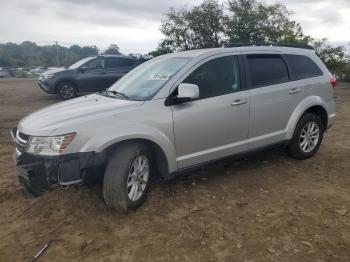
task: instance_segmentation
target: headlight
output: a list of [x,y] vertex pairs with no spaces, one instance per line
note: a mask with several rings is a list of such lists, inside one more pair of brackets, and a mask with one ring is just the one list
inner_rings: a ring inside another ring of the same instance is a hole
[[76,134],[77,133],[72,133],[60,136],[46,137],[38,137],[32,136],[29,140],[26,149],[27,152],[35,154],[48,155],[58,155],[62,153],[73,140],[75,138]]
[[40,78],[47,79],[51,78],[55,76],[55,74],[45,74],[40,76],[42,77]]

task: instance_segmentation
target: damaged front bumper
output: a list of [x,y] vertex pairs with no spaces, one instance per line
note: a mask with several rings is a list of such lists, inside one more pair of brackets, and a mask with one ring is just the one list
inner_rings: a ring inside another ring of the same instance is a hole
[[16,147],[14,155],[19,181],[26,192],[36,197],[56,184],[63,186],[75,184],[83,184],[86,180],[92,176],[98,176],[97,172],[92,172],[103,166],[105,162],[103,154],[99,154],[95,152],[82,152],[71,154],[52,156],[35,155],[25,152],[18,144],[18,134],[16,134],[16,130],[12,130],[11,135],[14,139],[16,143]]

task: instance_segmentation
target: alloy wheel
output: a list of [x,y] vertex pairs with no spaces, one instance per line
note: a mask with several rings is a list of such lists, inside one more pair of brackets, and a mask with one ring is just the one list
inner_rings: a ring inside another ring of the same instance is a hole
[[60,89],[60,94],[63,98],[68,99],[73,97],[75,93],[75,91],[74,87],[69,84],[64,84]]
[[127,180],[127,188],[128,196],[131,201],[135,201],[139,200],[144,193],[145,190],[148,182],[149,176],[149,163],[147,157],[143,155],[138,155],[134,160],[130,168]]
[[320,133],[320,129],[317,123],[315,122],[310,122],[306,123],[302,130],[300,134],[299,140],[299,144],[300,148],[303,152],[308,153],[310,152],[316,147],[319,140]]

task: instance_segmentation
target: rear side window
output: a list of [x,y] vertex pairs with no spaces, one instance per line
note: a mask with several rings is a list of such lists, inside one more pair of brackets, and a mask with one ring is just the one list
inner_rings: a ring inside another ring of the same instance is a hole
[[306,56],[300,55],[285,55],[287,61],[297,80],[298,79],[303,79],[323,75],[322,71],[321,70],[316,64],[313,60]]
[[289,81],[288,69],[286,64],[280,55],[247,55],[247,60],[249,68],[250,68],[251,82],[252,87],[257,87],[276,84],[283,83]]
[[134,59],[122,58],[106,58],[106,68],[112,68],[125,67],[132,66],[135,62],[135,60]]

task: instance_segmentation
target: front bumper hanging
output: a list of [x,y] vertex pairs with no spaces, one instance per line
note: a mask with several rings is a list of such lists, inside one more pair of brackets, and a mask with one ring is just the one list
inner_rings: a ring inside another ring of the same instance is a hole
[[18,145],[16,130],[14,129],[11,134],[17,144],[14,155],[14,159],[20,183],[27,193],[37,196],[49,189],[52,185],[57,184],[61,186],[65,186],[75,184],[83,184],[88,175],[88,170],[94,168],[103,166],[105,162],[104,154],[98,154],[94,152],[85,152],[70,154],[55,156],[45,156],[30,154],[22,150]]
[[36,196],[49,189],[52,185],[57,184],[61,186],[65,186],[75,184],[82,184],[86,175],[86,171],[90,168],[98,165],[102,163],[93,152],[89,153],[80,153],[67,155],[56,157],[46,157],[36,156],[26,153],[21,154],[17,160],[16,166],[18,173],[18,177],[21,184],[27,191]]

